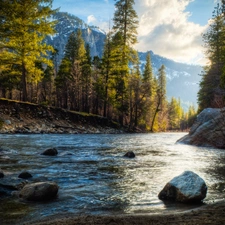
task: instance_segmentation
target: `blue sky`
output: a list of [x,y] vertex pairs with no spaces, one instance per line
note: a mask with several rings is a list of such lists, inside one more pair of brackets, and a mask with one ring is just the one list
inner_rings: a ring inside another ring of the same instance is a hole
[[[138,50],[144,52],[152,49],[154,53],[174,60],[180,62],[199,64],[205,64],[206,62],[203,52],[204,52],[201,34],[205,32],[208,26],[209,19],[211,18],[213,10],[218,0],[135,0],[134,8],[139,16],[139,22],[138,37],[139,43],[134,47]],[[102,29],[107,30],[109,26],[109,22],[112,26],[112,20],[114,12],[115,0],[53,0],[53,8],[57,8],[60,7],[60,11],[68,12],[77,16],[89,24],[98,26]]]

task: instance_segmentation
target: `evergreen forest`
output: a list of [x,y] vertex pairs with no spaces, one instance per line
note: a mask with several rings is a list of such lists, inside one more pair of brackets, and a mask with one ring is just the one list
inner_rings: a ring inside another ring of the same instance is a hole
[[199,89],[198,95],[199,111],[201,111],[205,108],[220,108],[224,107],[225,103],[225,0],[221,0],[221,4],[218,3],[213,12],[211,22],[209,28],[205,34],[203,34],[203,39],[205,44],[206,54],[209,61],[208,65],[204,67],[201,76],[200,91]]
[[[81,29],[74,31],[70,36],[64,50],[64,56],[59,65],[56,63],[57,49],[53,46],[47,44],[46,37],[54,35],[57,21],[52,19],[57,10],[52,8],[52,0],[5,0],[0,2],[0,97],[4,98],[62,108],[68,110],[103,116],[116,121],[131,131],[149,131],[154,132],[172,130],[186,130],[192,125],[197,113],[194,106],[190,106],[187,112],[183,110],[180,99],[172,98],[168,100],[166,90],[166,77],[165,66],[161,65],[157,73],[153,74],[150,54],[147,55],[145,68],[141,72],[138,54],[134,47],[137,42],[138,17],[134,7],[134,0],[116,0],[113,26],[107,34],[104,44],[104,49],[102,57],[97,56],[91,57],[89,45],[84,42]],[[204,68],[198,98],[200,111],[206,107],[223,107],[224,101],[225,69],[224,65],[225,47],[225,34],[224,19],[225,1],[223,0],[221,5],[218,5],[214,12],[210,29],[203,36],[210,62],[210,66]]]

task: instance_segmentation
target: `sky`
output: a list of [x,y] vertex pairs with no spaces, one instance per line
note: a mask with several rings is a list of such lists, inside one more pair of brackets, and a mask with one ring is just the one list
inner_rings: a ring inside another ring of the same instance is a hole
[[[138,39],[138,43],[134,47],[137,51],[145,52],[151,50],[156,54],[173,60],[179,62],[204,65],[207,64],[207,59],[204,55],[204,51],[202,39],[202,33],[205,33],[209,24],[214,8],[219,0],[135,0],[134,8],[137,13],[139,18]],[[72,14],[78,17],[88,24],[97,26],[106,31],[108,30],[109,26],[112,26],[115,7],[114,8],[115,0],[53,0],[53,8],[60,8],[60,11]]]

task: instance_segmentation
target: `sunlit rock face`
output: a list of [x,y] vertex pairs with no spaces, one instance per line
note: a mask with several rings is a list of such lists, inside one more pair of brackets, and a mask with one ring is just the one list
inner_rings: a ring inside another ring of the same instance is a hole
[[36,182],[38,183],[34,183],[25,185],[19,193],[19,198],[29,201],[43,201],[50,200],[56,197],[56,196],[58,192],[58,186],[56,183],[52,182]]
[[197,202],[199,202],[203,200],[206,196],[207,191],[207,187],[203,179],[193,172],[191,171],[186,171],[179,176],[175,177],[170,181],[166,184],[162,191],[158,194],[159,199],[164,200],[171,200],[184,203]]
[[225,108],[219,109],[212,108],[208,108],[206,109],[205,109],[198,115],[196,120],[194,124],[191,128],[189,134],[185,136],[179,140],[177,141],[186,144],[208,147],[214,147],[218,148],[225,149]]

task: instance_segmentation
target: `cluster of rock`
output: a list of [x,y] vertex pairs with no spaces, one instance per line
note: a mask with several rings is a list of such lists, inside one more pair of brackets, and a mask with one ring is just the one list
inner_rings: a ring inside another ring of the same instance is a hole
[[[52,199],[56,197],[58,192],[59,187],[58,186],[55,182],[48,182],[50,181],[44,182],[39,182],[29,183],[27,179],[33,178],[32,177],[32,176],[29,172],[25,171],[19,174],[18,179],[17,180],[6,177],[3,172],[2,170],[0,173],[1,178],[0,179],[0,195],[8,195],[13,194],[11,195],[18,196],[21,200],[30,201],[44,201]],[[26,179],[25,181],[21,181],[21,179]]]
[[[203,179],[193,172],[191,171],[185,171],[185,172],[169,181],[161,191],[158,195],[159,199],[164,200],[162,201],[169,200],[185,203],[195,202],[199,202],[203,200],[206,196],[207,192],[207,187]],[[28,183],[28,181],[22,182],[12,185],[2,183],[1,180],[5,177],[4,173],[0,169],[0,195],[2,194],[1,189],[4,188],[16,191],[17,192],[10,193],[17,196],[21,199],[27,201],[44,201],[54,199],[57,195],[59,189],[58,185],[54,182],[38,182]],[[48,148],[40,154],[47,156],[55,156],[59,153],[56,148]],[[33,177],[29,172],[25,171],[19,174],[18,178],[25,179],[29,179]],[[123,157],[130,158],[135,158],[135,155],[133,151],[128,151]]]
[[225,108],[220,109],[212,108],[206,108],[198,115],[196,120],[192,127],[191,128],[189,134],[181,138],[178,142],[199,146],[208,147],[213,147],[218,148],[225,149]]
[[[58,185],[54,182],[47,181],[43,182],[43,181],[29,183],[28,180],[33,177],[28,171],[24,171],[19,174],[18,177],[20,179],[13,179],[10,177],[5,176],[4,172],[0,169],[0,195],[6,195],[11,194],[19,197],[19,199],[26,201],[45,201],[53,199],[57,196],[58,190],[59,189]],[[56,148],[49,148],[51,149],[47,149],[41,153],[42,155],[51,156],[55,156],[59,153],[58,152]],[[26,180],[21,182],[21,179],[26,179]]]

